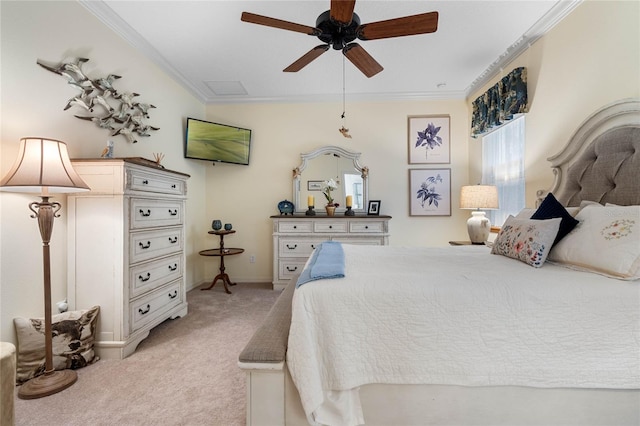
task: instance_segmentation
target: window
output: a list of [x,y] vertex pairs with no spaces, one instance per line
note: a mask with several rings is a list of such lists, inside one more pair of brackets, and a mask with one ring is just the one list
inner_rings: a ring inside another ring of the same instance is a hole
[[523,116],[509,122],[482,138],[482,183],[497,186],[499,197],[499,209],[488,211],[488,216],[493,226],[501,226],[510,214],[515,215],[525,207],[524,151],[525,147],[525,120]]

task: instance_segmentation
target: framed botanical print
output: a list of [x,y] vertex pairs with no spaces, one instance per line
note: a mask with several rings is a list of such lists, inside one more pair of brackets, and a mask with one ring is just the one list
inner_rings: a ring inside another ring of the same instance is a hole
[[451,216],[451,169],[409,169],[410,207],[410,216]]
[[409,164],[450,164],[450,115],[423,115],[421,116],[408,116],[408,151],[409,155],[408,160]]

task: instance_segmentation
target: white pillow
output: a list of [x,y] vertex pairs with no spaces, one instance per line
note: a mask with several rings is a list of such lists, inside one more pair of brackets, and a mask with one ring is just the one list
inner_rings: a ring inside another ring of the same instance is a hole
[[640,206],[606,206],[586,205],[575,218],[581,222],[555,246],[547,258],[551,261],[617,278],[630,280],[640,278]]
[[556,237],[560,226],[561,218],[557,218],[542,220],[520,219],[514,217],[510,215],[503,225],[493,244],[491,253],[501,255],[522,261],[534,267],[541,267],[545,261]]

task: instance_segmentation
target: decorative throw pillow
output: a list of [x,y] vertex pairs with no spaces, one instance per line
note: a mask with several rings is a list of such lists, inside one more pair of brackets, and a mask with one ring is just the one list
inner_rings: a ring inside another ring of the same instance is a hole
[[[77,369],[93,363],[99,359],[93,351],[99,306],[95,306],[87,310],[74,311],[57,314],[52,316],[52,342],[53,366],[55,370],[72,369]],[[45,326],[43,318],[32,319],[20,318],[14,318],[14,322],[18,343],[16,380],[19,385],[45,372],[45,349],[44,330]]]
[[555,197],[551,192],[545,198],[536,211],[531,217],[531,219],[538,220],[557,218],[561,218],[560,226],[552,247],[554,246],[572,230],[578,224],[578,220],[575,219]]
[[541,267],[545,261],[550,250],[553,242],[558,232],[561,220],[560,218],[556,218],[544,220],[518,219],[510,215],[503,225],[493,244],[491,253],[501,255],[519,260],[534,267]]
[[640,206],[612,206],[588,205],[575,217],[580,221],[579,225],[554,247],[548,260],[620,279],[640,279]]

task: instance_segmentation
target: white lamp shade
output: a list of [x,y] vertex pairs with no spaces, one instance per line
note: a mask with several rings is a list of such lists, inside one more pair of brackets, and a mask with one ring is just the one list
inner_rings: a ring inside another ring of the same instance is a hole
[[461,187],[460,204],[460,209],[480,209],[484,210],[495,209],[499,207],[497,186],[489,185],[470,185]]
[[18,157],[11,169],[0,183],[0,191],[39,193],[65,193],[86,191],[90,189],[73,168],[69,158],[66,144],[60,141],[44,138],[29,137],[21,139]]

